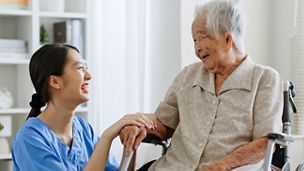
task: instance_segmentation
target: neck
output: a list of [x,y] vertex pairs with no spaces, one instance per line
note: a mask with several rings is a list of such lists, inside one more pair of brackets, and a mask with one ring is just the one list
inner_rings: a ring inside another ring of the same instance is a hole
[[221,71],[216,73],[216,77],[219,78],[219,77],[225,80],[243,61],[246,57],[246,55],[242,53],[238,52],[231,52],[227,54],[229,56],[225,59],[231,59],[224,65],[223,66]]
[[38,117],[40,119],[48,126],[52,129],[57,136],[72,136],[72,125],[75,109],[76,108],[70,108],[66,107],[63,103],[59,103],[49,102],[46,108]]

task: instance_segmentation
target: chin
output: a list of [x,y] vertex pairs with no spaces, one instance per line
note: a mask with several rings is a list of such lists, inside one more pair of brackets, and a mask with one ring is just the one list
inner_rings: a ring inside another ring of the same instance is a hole
[[89,97],[86,97],[86,96],[82,98],[83,102],[88,102],[89,101]]
[[209,66],[209,68],[204,65],[204,67],[207,71],[211,73],[215,73],[215,72],[214,68],[210,68]]

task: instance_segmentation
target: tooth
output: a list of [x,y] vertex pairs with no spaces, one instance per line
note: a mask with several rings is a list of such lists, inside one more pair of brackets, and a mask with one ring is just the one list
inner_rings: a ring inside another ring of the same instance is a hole
[[87,89],[88,87],[88,85],[84,85],[83,88],[83,89]]

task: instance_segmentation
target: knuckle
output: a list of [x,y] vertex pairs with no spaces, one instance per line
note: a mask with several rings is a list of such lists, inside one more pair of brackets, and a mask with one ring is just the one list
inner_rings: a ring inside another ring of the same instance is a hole
[[130,129],[132,132],[138,132],[138,128],[135,126],[131,126]]

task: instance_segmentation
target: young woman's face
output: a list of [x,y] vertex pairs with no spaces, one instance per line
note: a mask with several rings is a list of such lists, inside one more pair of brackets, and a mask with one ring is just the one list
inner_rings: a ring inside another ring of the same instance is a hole
[[73,49],[69,49],[67,55],[67,62],[65,65],[63,75],[61,76],[62,84],[62,97],[69,102],[75,102],[79,104],[85,102],[89,100],[88,94],[89,92],[88,88],[89,84],[89,80],[91,79],[91,76],[86,67],[86,65],[83,59],[77,51]]

